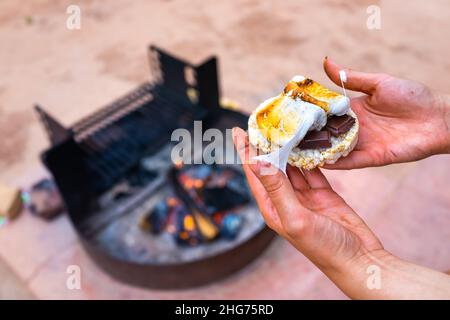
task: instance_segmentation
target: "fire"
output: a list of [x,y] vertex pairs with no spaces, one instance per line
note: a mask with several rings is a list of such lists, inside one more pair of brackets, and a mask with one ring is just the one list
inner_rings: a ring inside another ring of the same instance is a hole
[[223,212],[217,211],[219,212],[215,212],[212,216],[213,221],[218,225],[220,225],[222,222],[224,214],[224,212]]
[[181,231],[179,234],[180,239],[185,240],[186,240],[190,237],[189,236],[188,232],[185,231]]
[[202,188],[204,184],[204,181],[200,179],[195,179],[194,182],[194,187],[198,189]]
[[187,231],[191,231],[195,230],[195,223],[193,218],[192,215],[185,215],[183,223],[184,223],[184,227]]
[[[224,222],[229,215],[227,207],[222,207],[222,191],[227,200],[236,205],[244,204],[246,200],[236,199],[236,195],[226,196],[227,190],[232,190],[231,188],[227,189],[227,185],[230,180],[235,178],[236,172],[221,169],[217,169],[216,172],[203,168],[195,169],[184,169],[178,172],[175,170],[171,171],[170,177],[175,187],[171,195],[164,198],[154,209],[151,216],[157,223],[154,224],[161,227],[158,233],[163,230],[174,236],[178,244],[183,245],[196,245],[200,243],[211,241],[222,235],[228,239],[234,237],[238,229],[233,226],[240,222],[232,217],[228,219],[226,225]],[[140,227],[145,230],[145,225]],[[215,207],[216,202],[218,207]],[[231,221],[234,225],[229,223]]]
[[177,205],[178,203],[178,199],[174,197],[170,197],[168,198],[167,198],[166,202],[169,207],[173,207]]
[[196,189],[201,189],[204,185],[204,181],[201,179],[194,179],[187,176],[182,175],[181,177],[180,175],[180,181],[185,189],[187,189],[187,190],[195,188]]
[[180,158],[179,160],[175,160],[174,162],[174,166],[178,169],[181,169],[183,166],[183,162]]
[[193,179],[189,179],[189,178],[185,180],[184,185],[187,189],[192,189],[194,185],[194,181]]

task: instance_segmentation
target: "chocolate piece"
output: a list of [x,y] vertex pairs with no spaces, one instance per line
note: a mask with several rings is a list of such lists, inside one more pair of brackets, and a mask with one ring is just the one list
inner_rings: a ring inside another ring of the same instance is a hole
[[356,120],[352,117],[348,115],[344,115],[342,116],[331,116],[328,120],[325,129],[329,131],[333,136],[338,136],[343,134],[350,130],[350,128],[354,125],[355,121]]
[[330,134],[331,133],[325,130],[321,130],[323,131],[310,131],[299,144],[298,147],[301,149],[315,149],[326,148],[331,147]]

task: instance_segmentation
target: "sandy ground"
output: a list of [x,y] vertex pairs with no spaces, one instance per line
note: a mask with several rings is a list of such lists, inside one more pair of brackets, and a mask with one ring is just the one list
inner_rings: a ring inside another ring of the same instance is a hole
[[[327,55],[346,66],[367,71],[381,71],[421,81],[439,90],[448,90],[450,77],[442,76],[450,71],[449,53],[450,49],[450,5],[449,1],[347,1],[199,1],[107,1],[75,1],[82,9],[81,30],[66,29],[66,7],[74,1],[31,1],[21,2],[4,0],[0,4],[0,180],[10,181],[19,175],[39,165],[38,154],[48,144],[32,110],[32,104],[39,102],[65,124],[69,124],[128,90],[148,77],[146,46],[151,42],[192,61],[199,61],[211,54],[219,55],[223,94],[240,102],[249,111],[263,99],[277,92],[284,82],[294,74],[301,73],[329,84],[321,68],[322,58]],[[368,30],[366,26],[367,6],[375,3],[381,7],[381,30]]]
[[1,280],[0,289],[0,299],[32,299],[34,298],[22,281],[7,264],[0,259],[0,282]]
[[[19,184],[37,171],[42,170],[38,155],[48,144],[44,132],[32,110],[33,103],[38,103],[67,125],[118,97],[149,77],[145,46],[152,43],[197,63],[212,53],[219,57],[223,96],[239,101],[245,110],[250,111],[262,100],[277,93],[284,83],[295,74],[304,74],[331,86],[321,68],[322,58],[327,55],[343,65],[366,71],[384,72],[420,81],[437,90],[448,91],[450,64],[450,1],[378,1],[374,0],[268,1],[147,1],[143,0],[127,1],[60,1],[48,0],[26,1],[2,0],[0,7],[0,182]],[[67,30],[66,25],[66,7],[74,3],[81,7],[81,30]],[[381,30],[369,30],[366,26],[366,9],[371,3],[381,7]]]

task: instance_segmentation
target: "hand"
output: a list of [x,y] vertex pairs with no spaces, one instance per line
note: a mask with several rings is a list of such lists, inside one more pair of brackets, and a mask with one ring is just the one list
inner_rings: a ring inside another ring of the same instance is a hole
[[[360,122],[360,128],[358,142],[355,148],[347,157],[339,159],[335,164],[323,166],[328,169],[349,169],[384,165],[419,160],[434,154],[450,152],[450,105],[448,97],[433,92],[425,86],[416,82],[396,78],[385,74],[366,73],[345,69],[347,76],[346,89],[363,92],[367,95],[351,99],[351,107],[357,115]],[[339,71],[343,69],[329,59],[324,59],[324,70],[332,81],[340,86]]]
[[[376,298],[427,297],[426,289],[437,287],[439,288],[431,292],[430,297],[450,297],[450,277],[434,271],[412,265],[407,265],[384,250],[380,242],[364,222],[331,187],[327,180],[319,169],[301,171],[288,165],[287,172],[288,176],[264,163],[251,163],[251,159],[256,155],[256,151],[249,145],[248,136],[242,129],[233,128],[233,140],[241,160],[249,185],[267,225],[287,240],[327,275],[344,293],[353,298]],[[372,291],[367,286],[367,267],[375,264],[384,270],[385,291]],[[267,174],[269,170],[272,174]]]
[[345,202],[340,196],[333,191],[327,180],[319,169],[301,171],[297,168],[288,165],[287,171],[288,177],[278,170],[273,170],[274,174],[262,174],[262,169],[269,164],[261,162],[252,164],[248,162],[256,155],[256,150],[249,145],[247,134],[241,128],[233,128],[233,139],[241,160],[251,190],[255,197],[260,210],[268,226],[285,238],[322,270],[333,273],[340,273],[363,256],[383,249],[380,242],[363,221]]

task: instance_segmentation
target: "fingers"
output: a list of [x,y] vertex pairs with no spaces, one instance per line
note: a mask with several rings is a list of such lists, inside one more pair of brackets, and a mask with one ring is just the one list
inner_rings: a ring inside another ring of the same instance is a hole
[[374,162],[374,158],[368,153],[364,151],[354,150],[346,157],[340,158],[336,163],[332,164],[327,164],[323,166],[323,168],[333,170],[341,170],[356,169],[368,167],[373,167],[378,165]]
[[[303,220],[306,209],[301,205],[289,180],[280,170],[276,170],[270,164],[262,162],[258,162],[255,164],[251,164],[250,167],[252,171],[262,184],[278,213],[282,224],[285,228],[293,224],[299,223],[303,223]],[[270,171],[270,175],[266,173]]]
[[236,128],[233,131],[234,140],[239,154],[248,160],[243,165],[247,177],[252,191],[265,218],[267,217],[269,221],[273,221],[274,217],[270,215],[270,210],[266,210],[268,205],[266,199],[270,199],[270,203],[273,205],[278,216],[281,227],[276,231],[289,237],[299,235],[310,219],[311,212],[301,205],[289,180],[281,171],[276,169],[269,164],[261,162],[251,163],[251,158],[246,156],[251,152],[246,150],[251,148],[248,143],[248,139],[246,134],[242,129]]
[[[313,218],[313,214],[306,208],[302,204],[299,200],[287,176],[283,174],[280,170],[276,170],[276,173],[272,173],[275,168],[269,164],[259,162],[250,166],[253,172],[263,185],[278,214],[282,227],[282,232],[288,240],[292,241],[294,239],[298,240],[300,236],[302,236],[307,227],[311,225],[311,219]],[[269,167],[272,174],[263,174]]]
[[331,189],[331,186],[326,178],[320,170],[319,168],[315,168],[311,170],[304,170],[303,173],[305,177],[306,180],[312,189],[327,188]]
[[310,189],[310,186],[303,175],[300,169],[299,168],[288,165],[287,168],[287,174],[290,181],[294,189],[299,192]]
[[325,58],[323,64],[324,69],[329,78],[336,84],[341,87],[341,81],[339,75],[339,70],[344,70],[347,76],[347,80],[344,84],[346,88],[350,90],[362,92],[371,95],[375,90],[378,83],[386,77],[385,75],[374,73],[370,73],[360,72],[345,68],[343,68],[329,59],[330,58]]
[[255,149],[250,146],[247,134],[243,129],[236,127],[232,130],[233,141],[238,154],[244,167],[248,166],[249,162],[251,158],[257,155],[257,153]]
[[249,144],[247,135],[245,131],[239,128],[233,128],[233,140],[237,151],[242,163],[244,171],[252,193],[265,220],[269,227],[279,233],[282,233],[282,227],[280,219],[271,202],[263,186],[259,180],[254,174],[249,167],[249,160],[251,156],[256,155],[256,151]]
[[310,189],[327,188],[332,188],[328,181],[319,168],[317,168],[310,170],[301,170],[298,168],[288,165],[287,169],[287,173],[290,181],[295,190],[299,191],[299,192]]

